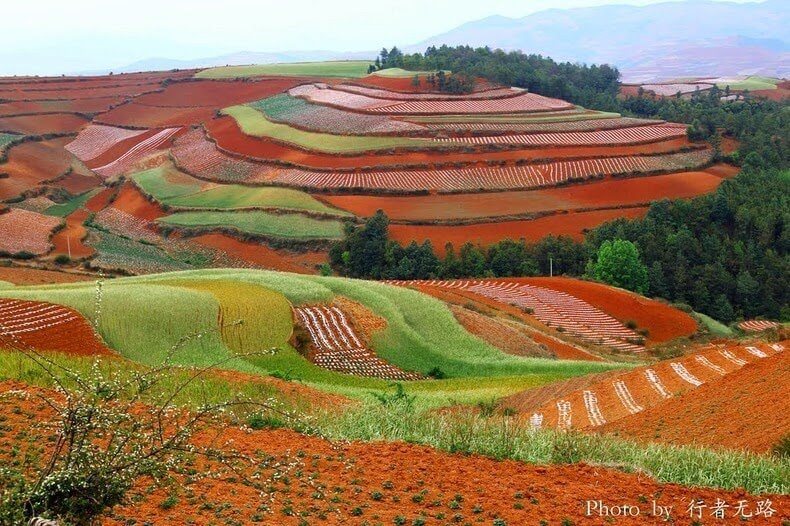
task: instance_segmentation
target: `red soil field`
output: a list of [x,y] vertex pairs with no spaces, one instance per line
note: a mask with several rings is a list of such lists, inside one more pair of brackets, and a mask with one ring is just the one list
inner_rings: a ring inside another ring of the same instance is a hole
[[528,332],[528,337],[540,344],[544,344],[558,359],[593,361],[604,361],[599,356],[568,344],[558,339],[543,333],[536,327],[541,327],[544,331],[546,327],[536,321],[533,317],[528,315],[521,309],[512,305],[501,303],[481,295],[474,294],[461,289],[446,289],[430,285],[425,283],[410,285],[422,292],[446,302],[461,305],[471,303],[485,306],[521,320],[534,329]]
[[147,200],[145,196],[134,185],[127,183],[122,188],[113,202],[111,206],[117,209],[132,215],[142,220],[153,221],[167,215],[157,204]]
[[[790,495],[750,495],[742,490],[695,488],[657,482],[645,473],[628,473],[604,466],[578,465],[536,465],[515,461],[500,461],[478,455],[449,454],[428,447],[400,442],[334,442],[285,430],[246,431],[221,422],[203,428],[191,439],[194,445],[238,452],[240,457],[253,460],[234,476],[218,462],[199,456],[193,467],[207,477],[187,477],[182,470],[170,472],[175,486],[154,484],[148,479],[138,479],[128,503],[112,509],[112,516],[101,520],[104,526],[128,524],[207,524],[219,521],[247,524],[259,521],[266,525],[295,526],[324,512],[327,516],[319,522],[326,525],[363,524],[367,517],[391,526],[398,515],[411,520],[423,514],[428,525],[448,522],[434,517],[439,514],[489,525],[497,518],[510,525],[546,524],[607,524],[605,518],[585,517],[585,501],[598,500],[615,505],[628,504],[642,509],[637,517],[617,517],[616,525],[656,525],[645,498],[654,499],[662,506],[673,506],[673,523],[684,526],[693,523],[686,511],[689,501],[700,499],[710,507],[718,498],[734,504],[745,499],[754,511],[757,502],[769,498],[777,514],[770,518],[756,516],[748,520],[750,525],[776,525],[787,518]],[[27,391],[31,396],[2,397],[2,411],[7,417],[5,425],[13,430],[29,429],[30,418],[43,422],[51,420],[51,413],[35,394],[41,391],[18,382],[3,382],[0,392]],[[53,426],[37,426],[30,430],[29,443],[52,444]],[[0,457],[5,461],[12,453],[17,433],[8,433],[0,442]],[[260,490],[241,480],[260,480],[273,489],[273,500],[262,498]],[[176,499],[176,506],[166,509],[160,504],[173,494],[174,487],[191,497]],[[351,520],[357,507],[363,513],[358,522]],[[453,499],[460,503],[457,510],[448,505]],[[370,497],[373,491],[383,495],[379,500]],[[260,513],[262,503],[272,510]],[[424,491],[422,500],[410,498]],[[735,519],[718,523],[737,524]],[[262,461],[265,454],[271,462]]]
[[648,212],[646,207],[629,208],[561,214],[543,217],[532,220],[507,221],[454,226],[440,225],[412,225],[392,224],[388,229],[393,240],[406,244],[414,240],[419,243],[430,240],[439,256],[444,255],[446,243],[452,243],[456,250],[467,241],[485,246],[506,239],[518,239],[523,238],[529,241],[536,241],[548,235],[568,235],[576,239],[583,239],[584,231],[616,218],[634,218],[643,216]]
[[111,163],[123,155],[136,145],[157,134],[160,130],[153,129],[139,135],[122,140],[114,144],[108,149],[102,152],[99,156],[85,161],[86,166],[93,168],[101,167]]
[[515,278],[507,280],[526,283],[567,293],[587,302],[621,321],[634,320],[640,328],[646,328],[650,330],[647,342],[658,343],[693,334],[697,329],[697,324],[688,314],[663,303],[649,299],[628,291],[593,282],[561,277],[549,278]]
[[241,241],[224,234],[207,234],[188,239],[190,241],[223,252],[235,260],[257,267],[268,269],[305,274],[315,274],[316,267],[329,259],[326,251],[317,251],[301,253],[273,249],[263,244]]
[[31,114],[62,113],[76,112],[89,113],[97,113],[107,111],[110,107],[118,104],[125,99],[122,97],[103,97],[99,98],[82,99],[70,101],[66,100],[28,101],[21,101],[5,103],[0,104],[0,116],[7,116]]
[[141,128],[169,127],[179,125],[185,126],[202,123],[214,117],[215,109],[208,107],[183,108],[175,107],[162,107],[139,104],[133,101],[119,106],[103,114],[96,117],[95,122],[118,126],[125,126]]
[[87,119],[73,114],[66,113],[62,114],[31,115],[27,116],[9,117],[0,118],[0,130],[19,133],[27,135],[39,135],[51,133],[69,133],[78,132],[83,126],[89,122]]
[[71,167],[72,157],[64,148],[65,144],[71,141],[71,137],[66,137],[44,141],[31,141],[15,145],[7,151],[8,162],[0,165],[0,174],[6,173],[8,177],[0,177],[0,199],[5,199],[16,196],[26,191],[33,189],[43,182],[63,175]]
[[96,278],[90,275],[23,267],[0,267],[0,281],[4,281],[12,283],[16,285],[36,285],[60,283],[72,283],[92,280]]
[[405,221],[465,219],[515,215],[548,211],[614,207],[641,204],[664,198],[687,198],[711,192],[721,183],[720,177],[716,175],[713,168],[699,172],[684,172],[640,178],[622,179],[613,178],[560,188],[538,189],[530,191],[414,196],[405,197],[334,195],[321,196],[321,199],[334,206],[364,217],[372,216],[379,209],[384,210],[391,219]]
[[102,181],[96,176],[89,172],[82,173],[78,170],[74,170],[70,174],[63,178],[59,179],[52,185],[63,189],[73,195],[81,194],[100,185]]
[[[780,87],[781,83],[776,89],[758,90],[750,92],[754,96],[765,97],[771,100],[777,101],[781,101],[785,99],[790,98],[790,88],[785,87],[785,88]],[[787,86],[787,81],[783,85]]]
[[711,382],[672,398],[650,410],[626,417],[603,427],[603,431],[642,441],[656,441],[674,444],[685,444],[749,450],[760,453],[767,453],[790,428],[790,385],[787,381],[790,376],[790,355],[786,351],[764,359],[758,360],[728,374],[716,382]]
[[174,83],[169,85],[163,92],[144,95],[135,100],[142,105],[162,106],[193,107],[203,106],[218,108],[254,101],[281,93],[308,80],[304,78],[277,77],[279,78],[257,79],[250,82],[206,80]]
[[88,321],[76,310],[56,304],[41,302],[0,299],[0,326],[4,327],[0,335],[0,348],[13,349],[16,345],[25,348],[32,348],[38,351],[53,351],[76,355],[109,355],[113,354],[97,337]]
[[351,168],[428,163],[449,163],[453,162],[480,163],[490,160],[514,160],[577,158],[636,155],[648,153],[673,152],[689,144],[686,138],[658,142],[647,145],[608,147],[577,147],[521,149],[497,152],[457,153],[429,152],[412,152],[397,154],[339,156],[301,150],[268,140],[245,135],[240,129],[234,119],[226,116],[205,123],[210,137],[215,140],[220,148],[235,154],[261,160],[269,160],[273,159],[318,169],[335,168]]
[[68,100],[89,99],[105,97],[128,97],[135,96],[161,89],[161,85],[157,81],[156,83],[134,84],[125,85],[120,87],[85,89],[79,90],[59,90],[55,89],[49,90],[30,89],[26,91],[18,90],[0,92],[0,98],[12,101]]
[[64,254],[76,259],[92,256],[96,251],[92,248],[85,245],[83,241],[87,235],[87,230],[82,223],[89,217],[90,212],[84,209],[79,209],[66,217],[66,227],[55,234],[52,239],[54,246],[53,255]]
[[109,199],[117,190],[113,188],[105,188],[87,201],[84,206],[87,210],[95,213],[109,205]]

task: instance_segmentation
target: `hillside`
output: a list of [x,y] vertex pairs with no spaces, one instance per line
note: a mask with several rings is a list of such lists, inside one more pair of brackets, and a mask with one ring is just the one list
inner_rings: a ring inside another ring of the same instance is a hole
[[[476,240],[485,245],[507,238],[536,240],[548,234],[564,234],[580,240],[585,231],[613,218],[643,216],[649,203],[663,198],[695,196],[713,191],[729,173],[708,167],[713,152],[705,144],[688,142],[684,126],[659,120],[627,118],[615,113],[589,110],[564,101],[478,79],[469,94],[443,92],[434,73],[413,74],[396,68],[366,75],[367,63],[353,61],[252,66],[80,78],[0,79],[0,130],[6,132],[0,196],[12,209],[0,215],[0,250],[5,254],[85,264],[92,269],[132,274],[211,267],[251,267],[310,273],[327,260],[327,249],[344,235],[344,220],[360,221],[380,207],[393,215],[392,236],[403,243],[430,240],[441,254],[447,241]],[[24,243],[16,232],[27,227],[30,233]]]

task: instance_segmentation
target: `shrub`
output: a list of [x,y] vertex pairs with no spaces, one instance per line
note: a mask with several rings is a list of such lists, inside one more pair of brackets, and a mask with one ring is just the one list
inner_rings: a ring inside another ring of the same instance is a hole
[[[161,365],[154,367],[141,366],[129,376],[115,369],[102,370],[98,359],[86,374],[53,361],[32,348],[17,344],[9,346],[35,364],[56,388],[55,393],[43,392],[38,395],[54,413],[46,425],[55,431],[54,447],[33,466],[34,480],[28,485],[0,472],[0,486],[14,489],[11,501],[20,503],[25,517],[52,516],[74,526],[91,525],[109,509],[123,501],[138,477],[147,476],[158,482],[166,481],[169,471],[181,465],[184,455],[200,455],[233,464],[242,460],[237,455],[194,446],[190,441],[194,431],[217,413],[239,406],[273,411],[273,402],[236,398],[217,404],[206,403],[192,413],[184,413],[175,403],[179,396],[209,371],[226,363],[230,358],[198,370],[181,381],[171,382],[178,377],[173,360],[179,349],[194,339],[203,337],[205,333],[196,333],[183,338],[168,351]],[[97,282],[97,316],[100,311],[101,282]],[[145,403],[149,410],[140,411],[140,403]],[[6,396],[25,396],[24,393],[10,393]]]
[[65,265],[71,263],[71,258],[67,255],[63,254],[59,254],[54,260],[54,262],[58,265]]
[[426,376],[436,379],[444,379],[448,376],[444,372],[440,367],[436,366],[437,367],[434,367],[426,373]]
[[773,446],[772,451],[773,454],[781,458],[790,458],[790,433],[786,434]]

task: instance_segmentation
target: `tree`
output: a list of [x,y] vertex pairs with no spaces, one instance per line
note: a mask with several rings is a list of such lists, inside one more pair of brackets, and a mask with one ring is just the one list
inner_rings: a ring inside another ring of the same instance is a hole
[[381,279],[386,266],[386,260],[389,218],[380,210],[368,219],[363,227],[354,230],[347,240],[349,256],[348,267],[348,274],[353,277]]
[[417,73],[412,79],[411,84],[415,89],[419,88],[421,84],[420,76]]
[[721,294],[715,299],[708,312],[713,318],[725,323],[731,323],[735,318],[735,314],[731,304],[725,295]]
[[595,278],[606,283],[644,294],[648,287],[648,275],[647,268],[642,264],[637,247],[630,241],[619,239],[611,241],[604,241],[598,251],[597,260],[592,269]]

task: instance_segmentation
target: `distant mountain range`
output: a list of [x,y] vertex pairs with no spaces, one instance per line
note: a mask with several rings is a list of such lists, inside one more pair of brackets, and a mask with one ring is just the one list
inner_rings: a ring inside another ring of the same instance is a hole
[[[790,77],[790,5],[787,0],[770,0],[760,3],[739,3],[690,0],[682,2],[669,2],[642,6],[610,5],[588,8],[546,10],[520,18],[493,16],[464,24],[452,30],[403,48],[408,51],[422,51],[430,45],[459,45],[484,46],[542,54],[560,61],[615,64],[621,71],[625,82],[641,82],[682,77],[715,76],[745,74]],[[354,52],[337,52],[316,50],[275,53],[242,52],[215,57],[192,60],[149,59],[121,68],[115,72],[218,66],[224,65],[342,59],[372,59],[378,51]]]

